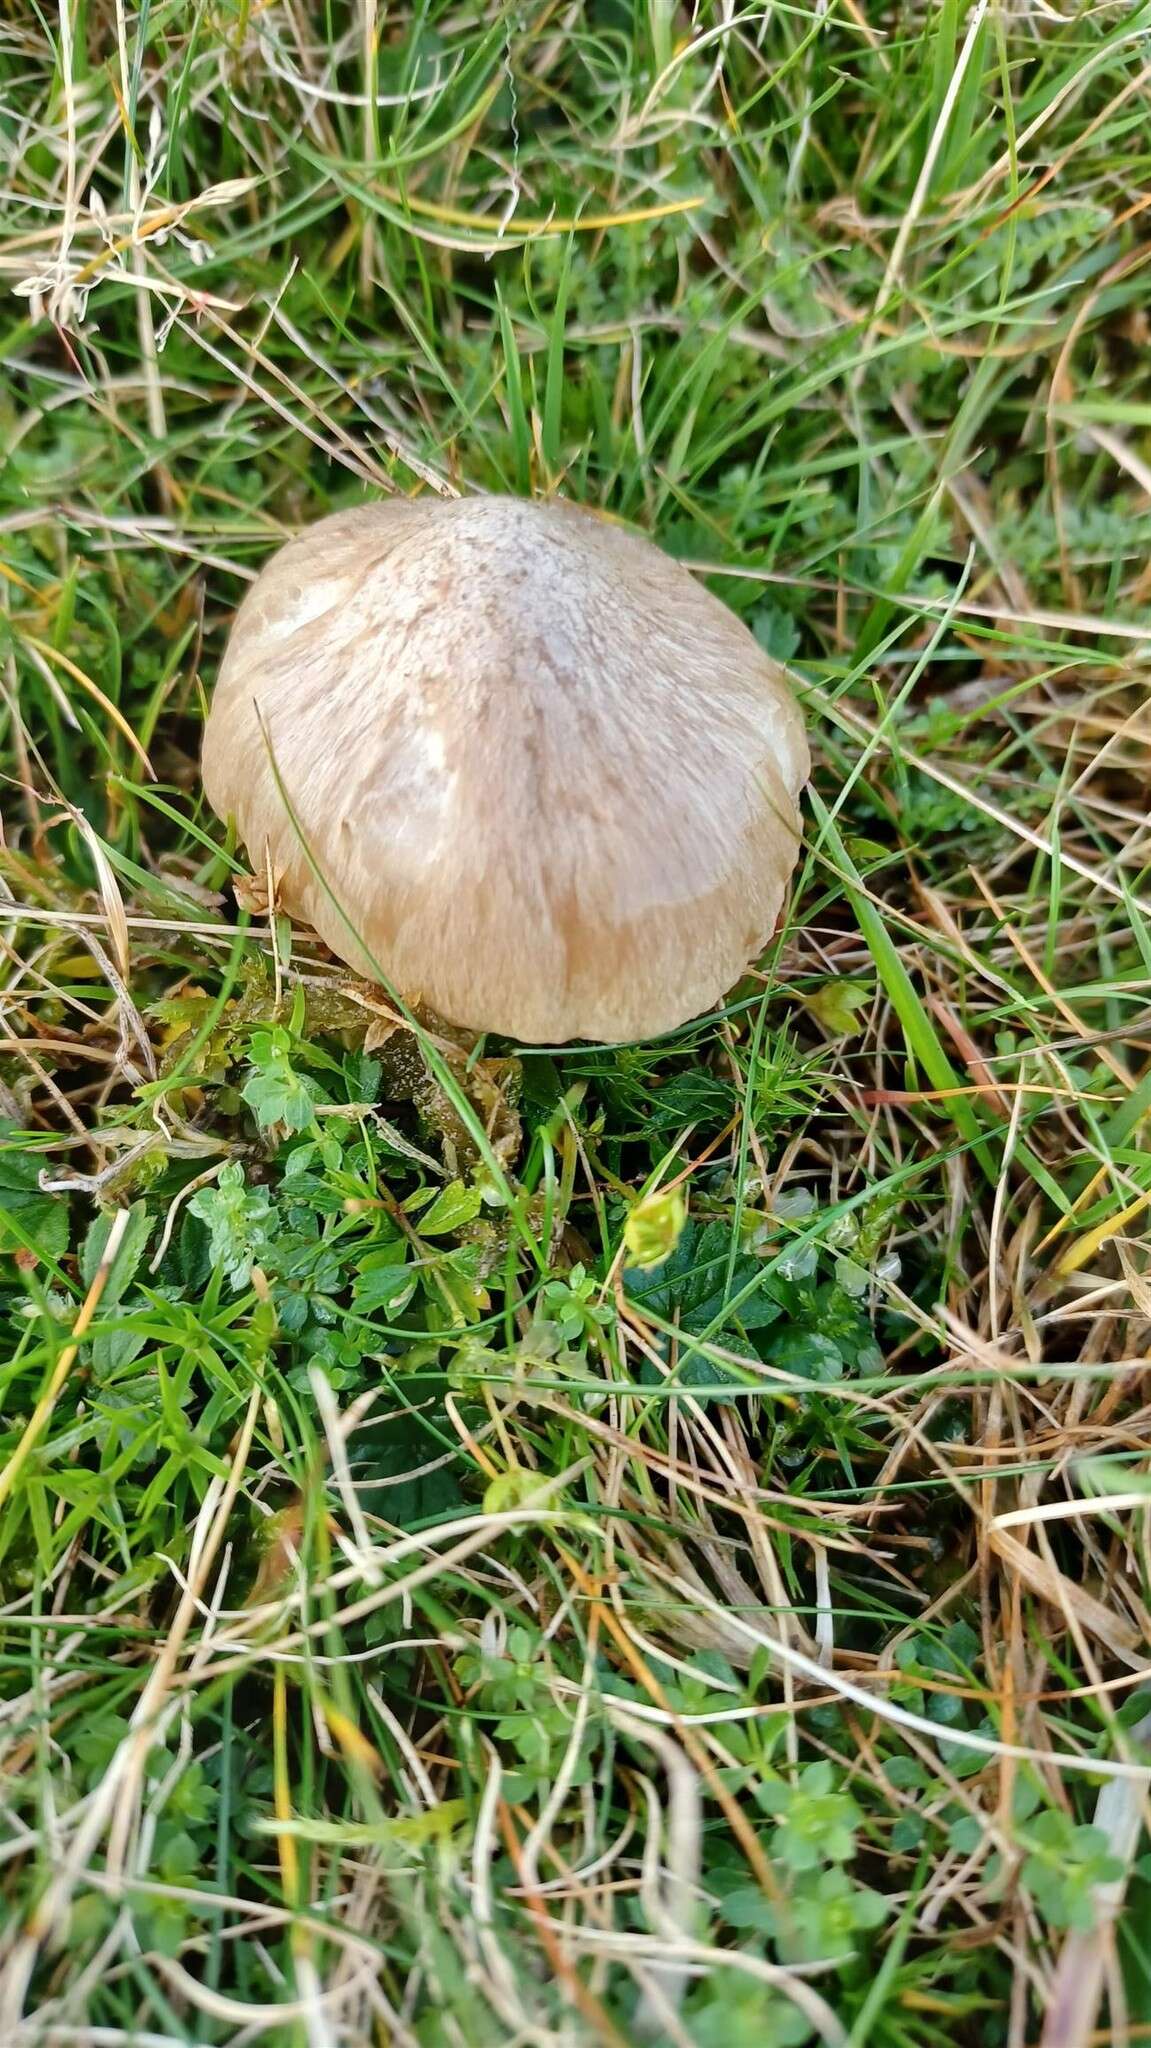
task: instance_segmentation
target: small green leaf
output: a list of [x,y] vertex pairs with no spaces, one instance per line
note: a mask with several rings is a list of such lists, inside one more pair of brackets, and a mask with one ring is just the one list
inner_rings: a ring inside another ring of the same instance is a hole
[[419,1276],[407,1266],[391,1263],[363,1271],[356,1277],[353,1287],[353,1304],[358,1312],[366,1315],[381,1310],[388,1319],[397,1315],[408,1305],[415,1293]]
[[483,1497],[483,1508],[485,1513],[494,1515],[515,1510],[540,1492],[540,1475],[526,1468],[516,1467],[499,1474],[488,1484]]
[[[121,1300],[132,1282],[150,1237],[152,1226],[145,1204],[137,1203],[130,1209],[128,1222],[104,1287],[102,1307],[106,1309]],[[116,1212],[108,1209],[100,1213],[90,1226],[80,1256],[80,1271],[87,1287],[92,1285],[106,1247]]]
[[874,993],[873,983],[836,977],[815,990],[803,994],[798,998],[830,1037],[842,1037],[860,1029],[862,1024],[861,1013],[871,1001]]
[[794,618],[776,605],[766,604],[757,609],[749,622],[757,642],[772,659],[786,663],[796,652],[800,643],[799,631]]
[[769,1898],[755,1886],[745,1886],[728,1893],[723,1902],[723,1918],[733,1929],[774,1934],[778,1925],[778,1911]]
[[208,1226],[212,1263],[224,1269],[234,1290],[239,1292],[249,1281],[251,1271],[270,1246],[274,1229],[272,1197],[266,1187],[247,1188],[240,1163],[231,1161],[221,1171],[215,1185],[201,1189],[188,1204],[189,1213]]
[[458,1180],[447,1185],[424,1212],[419,1225],[421,1236],[447,1235],[459,1229],[475,1219],[482,1205],[482,1194],[478,1188],[468,1186]]
[[844,1376],[844,1360],[840,1348],[826,1336],[789,1325],[768,1339],[765,1351],[768,1362],[782,1371],[820,1383],[833,1383]]
[[67,1251],[69,1238],[69,1214],[67,1201],[41,1190],[39,1174],[50,1163],[45,1155],[14,1149],[0,1152],[0,1251],[10,1252],[31,1247],[38,1255],[52,1261],[58,1260]]
[[312,1122],[317,1091],[315,1084],[297,1073],[291,1063],[291,1040],[286,1030],[278,1029],[254,1033],[249,1047],[252,1069],[241,1091],[243,1098],[252,1108],[262,1129],[278,1124],[293,1132],[306,1130]]

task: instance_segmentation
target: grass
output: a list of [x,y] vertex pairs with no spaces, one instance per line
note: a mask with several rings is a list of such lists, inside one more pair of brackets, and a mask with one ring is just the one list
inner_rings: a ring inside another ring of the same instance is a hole
[[[376,7],[75,0],[61,12],[10,11],[0,34],[3,139],[0,544],[3,790],[0,1124],[0,2037],[15,2044],[616,2044],[1079,2048],[1151,2037],[1148,1531],[1151,884],[1147,830],[1151,378],[1147,374],[1148,5],[789,5],[428,1]],[[785,931],[723,1011],[650,1046],[521,1052],[403,1021],[254,896],[198,789],[201,719],[236,601],[281,538],[332,507],[425,489],[564,493],[636,526],[695,567],[800,679],[816,756],[805,853]]]

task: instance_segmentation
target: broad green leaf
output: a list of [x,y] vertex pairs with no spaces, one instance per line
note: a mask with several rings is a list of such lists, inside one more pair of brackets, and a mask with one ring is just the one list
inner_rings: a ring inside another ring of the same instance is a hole
[[445,1187],[423,1213],[418,1226],[421,1236],[446,1235],[459,1229],[476,1218],[482,1206],[482,1194],[478,1188],[470,1187],[457,1180]]

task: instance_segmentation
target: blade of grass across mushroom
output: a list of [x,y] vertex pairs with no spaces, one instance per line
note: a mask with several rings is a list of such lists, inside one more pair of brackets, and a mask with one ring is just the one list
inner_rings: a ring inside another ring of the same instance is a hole
[[415,1036],[425,1062],[471,1138],[525,1246],[540,1273],[547,1269],[547,1254],[529,1225],[525,1198],[513,1188],[479,1117],[428,1033],[400,993],[395,988],[354,924],[325,876],[304,833],[299,818],[282,777],[264,718],[257,707],[256,715],[278,794],[309,868],[359,951],[370,961],[382,987]]

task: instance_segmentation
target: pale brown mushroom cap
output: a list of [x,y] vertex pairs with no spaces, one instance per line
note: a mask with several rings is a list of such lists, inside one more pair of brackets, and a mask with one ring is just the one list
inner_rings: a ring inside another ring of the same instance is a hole
[[[269,857],[282,904],[362,974],[377,974],[458,1024],[534,1043],[654,1037],[717,1003],[764,946],[776,923],[800,839],[797,799],[810,767],[802,722],[785,677],[741,622],[686,571],[652,545],[567,504],[470,498],[382,503],[320,521],[270,560],[240,606],[217,684],[202,751],[205,792],[218,815],[232,815],[258,875]],[[299,839],[302,832],[328,887],[318,880]]]

